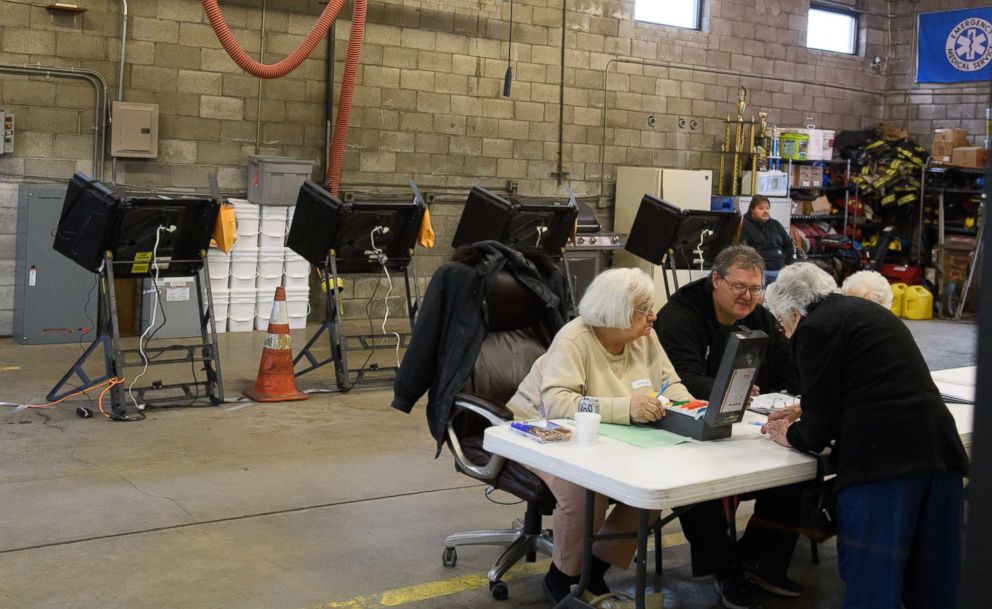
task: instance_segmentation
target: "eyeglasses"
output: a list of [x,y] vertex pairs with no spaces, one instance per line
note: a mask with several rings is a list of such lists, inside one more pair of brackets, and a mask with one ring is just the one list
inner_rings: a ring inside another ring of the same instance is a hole
[[762,286],[748,286],[742,283],[734,282],[735,283],[728,282],[726,278],[722,277],[721,278],[729,287],[735,296],[741,296],[748,292],[750,293],[751,297],[758,297],[763,293],[764,289]]
[[646,305],[641,307],[636,307],[632,310],[636,313],[640,313],[646,317],[654,312],[654,306],[652,302]]

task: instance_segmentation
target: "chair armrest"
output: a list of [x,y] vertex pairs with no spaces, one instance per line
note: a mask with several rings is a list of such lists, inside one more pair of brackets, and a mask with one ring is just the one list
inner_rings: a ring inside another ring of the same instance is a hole
[[488,461],[483,465],[474,464],[466,455],[453,425],[454,418],[461,414],[470,413],[481,418],[491,426],[498,425],[512,419],[512,413],[503,406],[476,396],[460,393],[455,396],[452,412],[448,422],[447,443],[455,458],[457,467],[469,476],[485,482],[492,483],[497,477],[505,462],[503,457],[496,455],[490,455]]
[[503,405],[478,396],[462,393],[458,393],[455,397],[455,408],[456,412],[471,412],[489,421],[491,425],[497,425],[513,419],[513,413]]

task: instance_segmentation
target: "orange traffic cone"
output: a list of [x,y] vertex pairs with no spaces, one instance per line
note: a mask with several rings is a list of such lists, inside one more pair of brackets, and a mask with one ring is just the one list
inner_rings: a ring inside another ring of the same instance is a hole
[[306,400],[309,396],[296,389],[285,291],[281,286],[276,288],[276,292],[264,347],[254,390],[243,392],[243,395],[256,402],[273,402]]

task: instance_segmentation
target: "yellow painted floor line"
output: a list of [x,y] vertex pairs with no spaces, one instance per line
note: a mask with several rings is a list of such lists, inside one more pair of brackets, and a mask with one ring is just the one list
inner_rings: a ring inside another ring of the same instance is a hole
[[[488,588],[488,572],[482,572],[390,590],[377,594],[353,598],[348,600],[332,602],[315,607],[312,609],[381,609],[385,607],[391,607],[438,598],[472,590]],[[513,567],[504,577],[505,581],[542,574],[546,572],[549,566],[549,558],[532,563],[521,563]],[[662,535],[662,547],[667,548],[679,546],[688,543],[682,532],[675,532]],[[738,519],[738,530],[742,530],[746,523],[746,519]],[[653,544],[649,542],[649,550],[653,549]]]
[[20,366],[12,365],[2,365],[4,366],[0,366],[0,372],[10,372],[22,370]]

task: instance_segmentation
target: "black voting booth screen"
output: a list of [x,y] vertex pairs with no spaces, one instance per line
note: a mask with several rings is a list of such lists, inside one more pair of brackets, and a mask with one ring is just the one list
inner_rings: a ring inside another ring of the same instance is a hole
[[711,267],[714,259],[721,250],[734,243],[740,223],[740,215],[736,212],[729,212],[694,210],[683,210],[670,203],[646,194],[642,199],[626,244],[626,250],[654,264],[662,264],[666,253],[670,250],[676,268],[698,268],[696,251],[701,245],[704,268]]
[[[202,265],[201,255],[209,246],[220,203],[209,198],[192,197],[184,198],[134,197],[123,190],[113,189],[81,173],[76,173],[69,182],[53,244],[53,248],[89,271],[98,272],[107,251],[111,252],[114,261],[135,263],[115,265],[114,277],[138,277],[152,274],[151,260],[153,251],[157,253],[159,276],[186,276],[194,274]],[[176,231],[158,231],[162,227],[176,226]],[[159,241],[157,250],[155,246],[157,236]]]
[[561,256],[564,247],[573,230],[578,211],[576,205],[532,204],[516,204],[502,198],[483,188],[473,187],[470,192],[452,243],[453,248],[487,240],[494,240],[519,250],[538,249],[553,257]]
[[287,239],[287,246],[316,266],[322,267],[326,264],[328,254],[333,248],[338,273],[376,273],[382,270],[382,264],[372,254],[379,249],[386,257],[386,267],[401,271],[409,265],[420,228],[426,206],[419,196],[409,201],[377,202],[343,202],[313,181],[306,181],[300,189],[292,222]]

